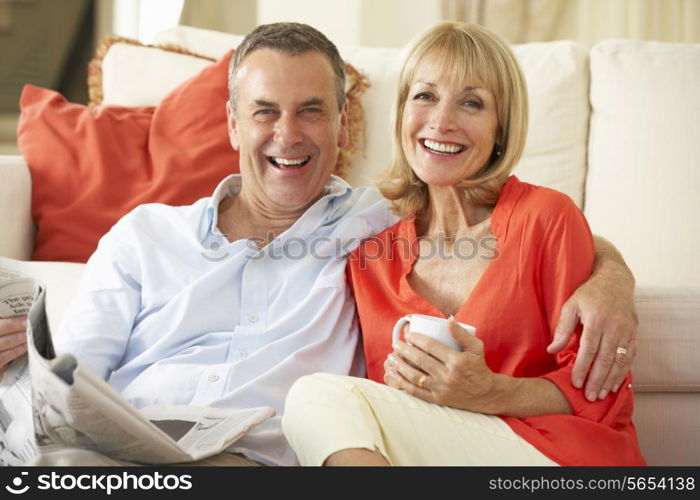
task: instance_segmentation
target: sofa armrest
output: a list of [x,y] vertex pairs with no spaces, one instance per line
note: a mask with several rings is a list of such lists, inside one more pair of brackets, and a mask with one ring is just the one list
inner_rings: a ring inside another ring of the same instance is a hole
[[18,155],[0,155],[0,205],[0,256],[10,257],[21,260],[30,260],[32,254],[34,231],[31,214],[31,179],[28,167],[23,157]]
[[635,296],[639,321],[637,355],[633,364],[634,387],[636,392],[700,392],[700,372],[698,365],[700,354],[700,286],[687,286],[683,287],[648,287],[638,288]]

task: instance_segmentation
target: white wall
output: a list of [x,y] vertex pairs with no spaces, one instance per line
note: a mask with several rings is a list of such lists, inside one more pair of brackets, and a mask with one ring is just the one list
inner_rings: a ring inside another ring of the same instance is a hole
[[257,24],[257,0],[186,0],[180,18],[180,24],[236,34],[246,34],[253,30]]
[[[381,47],[402,47],[415,36],[440,20],[440,0],[257,0],[257,6],[255,0],[219,2],[197,0],[188,5],[190,18],[195,15],[201,21],[215,9],[228,8],[219,15],[228,19],[241,18],[241,26],[217,25],[208,28],[243,34],[253,27],[250,21],[254,16],[257,7],[257,24],[285,21],[295,21],[312,25],[327,35],[337,45],[357,45]],[[98,12],[97,26],[99,38],[112,33],[149,42],[156,31],[175,25],[184,0],[97,0]],[[154,17],[153,12],[160,12]]]
[[361,0],[345,0],[341,1],[317,0],[258,0],[258,24],[265,24],[275,22],[300,22],[311,25],[328,36],[335,44],[342,45],[347,44],[351,45],[358,44],[361,32],[360,25]]
[[325,34],[337,45],[358,45],[382,47],[402,47],[412,38],[440,20],[440,0],[288,0],[258,0],[258,24],[286,21],[302,22],[314,26]]
[[[97,7],[96,25],[99,41],[104,35],[103,31],[111,25],[110,34],[136,39],[144,43],[151,43],[158,32],[176,26],[185,0],[98,0]],[[111,15],[107,10],[111,9]]]
[[403,47],[416,36],[441,20],[440,9],[440,0],[362,0],[361,24],[362,32],[360,45],[379,47]]

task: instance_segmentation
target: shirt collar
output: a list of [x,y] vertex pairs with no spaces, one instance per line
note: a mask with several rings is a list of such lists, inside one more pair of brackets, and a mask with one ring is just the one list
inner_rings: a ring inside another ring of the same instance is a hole
[[[337,176],[331,175],[323,190],[323,195],[297,220],[293,226],[284,233],[288,238],[290,231],[294,234],[301,233],[308,233],[320,225],[325,220],[325,216],[319,217],[319,215],[328,214],[335,201],[350,194],[351,186],[345,181]],[[199,232],[199,240],[203,243],[209,234],[218,232],[218,207],[223,200],[239,193],[242,187],[242,174],[232,174],[223,179],[217,186],[207,203],[205,214]]]

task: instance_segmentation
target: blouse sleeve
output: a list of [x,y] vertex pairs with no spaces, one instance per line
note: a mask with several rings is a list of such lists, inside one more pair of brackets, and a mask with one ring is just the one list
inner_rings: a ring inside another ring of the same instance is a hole
[[[589,278],[593,268],[595,252],[592,234],[585,217],[569,198],[562,196],[556,204],[556,210],[552,212],[545,224],[539,269],[542,301],[548,323],[550,338],[552,338],[557,325],[562,307],[575,290]],[[615,420],[616,410],[622,402],[617,400],[625,391],[616,394],[612,393],[604,399],[593,402],[588,401],[585,397],[584,390],[576,388],[571,384],[571,375],[578,351],[582,328],[579,324],[567,347],[555,356],[558,368],[542,376],[558,386],[569,402],[574,415],[602,423]]]

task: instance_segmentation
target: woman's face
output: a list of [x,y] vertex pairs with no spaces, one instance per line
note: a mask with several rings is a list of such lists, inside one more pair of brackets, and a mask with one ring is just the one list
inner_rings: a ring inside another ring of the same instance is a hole
[[433,56],[427,55],[417,64],[414,81],[410,82],[408,97],[404,105],[402,128],[402,148],[411,167],[417,176],[429,185],[445,187],[454,185],[461,181],[475,176],[490,159],[495,142],[498,126],[495,96],[490,91],[468,81],[458,81],[440,72],[444,65]]

